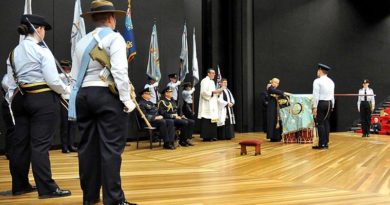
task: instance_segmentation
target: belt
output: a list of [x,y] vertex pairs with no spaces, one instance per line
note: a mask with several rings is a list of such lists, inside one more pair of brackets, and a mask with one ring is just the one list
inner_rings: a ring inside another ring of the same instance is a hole
[[22,84],[20,86],[23,91],[27,93],[34,93],[32,94],[40,93],[44,92],[51,91],[51,89],[47,84],[46,82],[38,82],[34,83],[30,83]]
[[83,82],[81,87],[95,87],[93,86],[100,87],[108,87],[109,84],[107,82],[99,81],[86,81],[88,82]]

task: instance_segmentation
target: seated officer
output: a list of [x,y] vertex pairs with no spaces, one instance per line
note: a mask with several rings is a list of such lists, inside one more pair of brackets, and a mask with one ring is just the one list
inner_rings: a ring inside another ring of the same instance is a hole
[[159,103],[159,112],[164,118],[165,119],[173,119],[174,121],[174,125],[180,128],[181,128],[181,132],[179,142],[180,145],[185,147],[189,146],[193,146],[193,144],[188,140],[192,137],[194,126],[194,120],[188,119],[182,117],[177,114],[177,107],[176,103],[172,98],[172,91],[170,87],[166,87],[166,88],[162,90],[161,95],[162,93],[163,97]]
[[[153,102],[150,101],[151,97],[151,93],[149,89],[150,88],[145,88],[138,94],[140,94],[142,98],[139,102],[139,106],[146,118],[150,123],[153,126],[158,128],[160,136],[163,137],[164,141],[164,149],[175,149],[174,140],[175,136],[175,132],[174,121],[171,119],[164,119],[162,115],[158,115],[158,109]],[[146,124],[142,119],[142,123],[145,125]]]

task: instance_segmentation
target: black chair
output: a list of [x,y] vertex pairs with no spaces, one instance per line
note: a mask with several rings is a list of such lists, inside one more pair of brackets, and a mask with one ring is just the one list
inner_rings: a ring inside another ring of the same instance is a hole
[[[150,145],[150,149],[154,148],[153,147],[153,142],[155,142],[154,137],[154,136],[158,134],[156,127],[151,127],[149,128],[148,126],[144,126],[142,125],[144,124],[139,121],[144,119],[138,119],[141,118],[138,114],[134,114],[135,116],[135,120],[137,125],[138,131],[143,132],[144,132],[148,133],[149,137]],[[139,145],[139,141],[140,137],[138,134],[136,139],[137,141],[136,149],[137,148],[138,150]],[[161,146],[161,137],[158,137],[159,146]]]

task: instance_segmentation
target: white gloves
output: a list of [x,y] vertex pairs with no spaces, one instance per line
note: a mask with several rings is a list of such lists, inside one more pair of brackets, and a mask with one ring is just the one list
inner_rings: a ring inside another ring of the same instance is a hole
[[125,107],[124,108],[124,112],[128,113],[132,112],[135,108],[136,106],[132,100],[124,102]]

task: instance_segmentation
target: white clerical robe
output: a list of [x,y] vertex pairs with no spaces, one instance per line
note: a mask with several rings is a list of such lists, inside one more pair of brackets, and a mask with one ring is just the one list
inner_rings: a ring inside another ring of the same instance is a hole
[[199,119],[203,118],[212,120],[211,121],[211,122],[216,123],[218,120],[218,96],[212,93],[212,91],[216,90],[215,84],[216,83],[207,76],[201,81],[200,96],[199,100],[198,119]]

